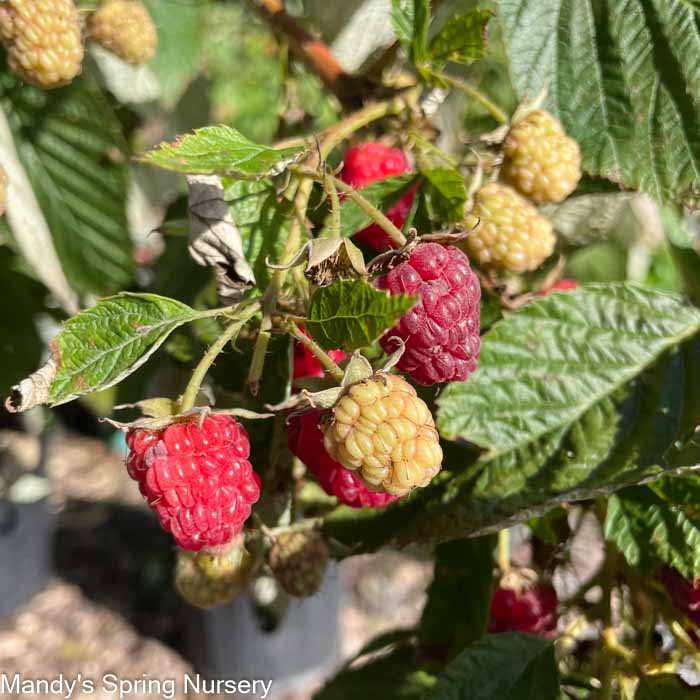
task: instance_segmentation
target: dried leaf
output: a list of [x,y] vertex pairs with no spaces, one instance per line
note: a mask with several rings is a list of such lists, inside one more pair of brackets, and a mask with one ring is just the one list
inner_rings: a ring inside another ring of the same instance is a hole
[[189,252],[198,264],[215,268],[218,292],[223,303],[233,303],[241,298],[246,291],[256,284],[254,273],[244,256],[241,235],[232,218],[228,205],[224,199],[224,189],[219,176],[195,175],[188,176],[189,196],[189,208],[191,224]]
[[11,392],[5,403],[6,409],[12,413],[19,413],[48,402],[50,388],[58,370],[58,365],[53,355],[44,366],[12,388]]

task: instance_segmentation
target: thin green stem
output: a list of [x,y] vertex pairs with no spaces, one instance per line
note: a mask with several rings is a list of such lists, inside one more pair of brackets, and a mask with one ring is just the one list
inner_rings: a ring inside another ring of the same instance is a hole
[[502,110],[489,98],[477,88],[463,80],[455,77],[440,73],[438,77],[457,89],[463,92],[475,100],[490,113],[493,118],[501,124],[507,124],[509,121],[508,115]]
[[231,322],[206,352],[195,369],[185,390],[181,403],[181,411],[186,411],[194,407],[202,382],[213,363],[229,341],[237,335],[247,320],[253,316],[258,310],[258,303],[248,308],[237,320]]
[[497,553],[497,562],[502,575],[508,572],[510,568],[510,534],[508,529],[504,528],[498,532]]
[[448,154],[427,139],[421,135],[416,131],[414,131],[409,135],[414,142],[425,150],[430,152],[449,166],[456,169],[459,168],[459,161]]
[[326,352],[311,338],[304,334],[301,330],[295,323],[290,321],[287,325],[287,329],[292,336],[299,342],[303,344],[319,361],[322,366],[334,380],[339,383],[343,381],[344,373],[342,370]]
[[339,190],[345,194],[352,200],[376,223],[388,234],[394,244],[400,247],[406,244],[406,239],[401,230],[396,227],[386,216],[369,202],[356,190],[339,179],[332,176],[330,176],[331,181],[335,186]]
[[341,225],[340,202],[338,192],[327,172],[324,186],[330,199],[331,207],[331,229],[333,237],[340,238]]
[[389,235],[393,242],[399,247],[406,245],[406,239],[402,232],[380,211],[375,207],[362,195],[356,190],[341,180],[329,174],[321,174],[309,168],[301,167],[293,167],[293,171],[303,177],[322,182],[327,181],[354,201],[360,208],[365,213]]

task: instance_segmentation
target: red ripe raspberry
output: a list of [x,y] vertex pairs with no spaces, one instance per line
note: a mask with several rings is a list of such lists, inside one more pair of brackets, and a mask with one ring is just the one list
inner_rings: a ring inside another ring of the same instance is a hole
[[666,589],[675,607],[681,611],[696,625],[700,625],[700,578],[697,578],[692,581],[688,581],[677,571],[669,567],[665,567],[659,572],[658,577]]
[[[303,344],[297,341],[294,345],[293,370],[293,379],[295,380],[307,377],[324,377],[324,371],[319,361],[311,351],[306,348]],[[346,358],[346,353],[341,350],[332,350],[327,353],[337,364]],[[301,328],[305,335],[309,335],[305,328]]]
[[543,289],[538,292],[538,296],[547,296],[553,292],[560,291],[571,291],[578,288],[578,284],[574,279],[562,279],[547,289]]
[[287,422],[289,450],[299,458],[316,477],[326,493],[337,498],[340,503],[354,508],[369,507],[376,508],[383,507],[398,499],[386,493],[372,492],[358,476],[335,461],[324,448],[324,438],[318,423],[323,411],[313,411],[291,417]]
[[132,429],[127,433],[127,444],[130,451],[127,461],[127,470],[132,479],[138,482],[141,493],[158,516],[163,529],[172,533],[178,546],[185,550],[198,551],[204,547],[213,547],[230,542],[240,531],[260,493],[260,480],[248,460],[250,449],[248,436],[244,428],[230,416],[213,416],[205,418],[200,428],[196,423],[175,423],[160,431]]
[[511,588],[501,586],[494,592],[491,603],[489,630],[491,633],[512,632],[523,632],[545,637],[551,637],[556,630],[558,597],[554,589],[550,584],[539,583],[519,591]]
[[446,247],[436,243],[424,243],[417,246],[407,262],[401,264],[376,281],[377,286],[394,294],[404,293],[418,296],[420,301],[401,319],[396,326],[385,333],[380,342],[386,353],[397,349],[392,337],[400,337],[405,343],[405,351],[397,367],[417,382],[424,385],[455,381],[464,381],[477,367],[480,349],[480,285],[477,277],[471,269],[467,256],[458,248]]
[[[403,152],[399,149],[389,147],[377,142],[369,142],[350,148],[345,154],[343,166],[340,176],[343,181],[355,188],[361,188],[373,182],[410,172],[411,168]],[[382,228],[376,224],[371,225],[354,234],[357,241],[379,251],[394,247],[394,243]],[[415,194],[415,188],[407,192],[385,215],[400,229],[407,219]]]

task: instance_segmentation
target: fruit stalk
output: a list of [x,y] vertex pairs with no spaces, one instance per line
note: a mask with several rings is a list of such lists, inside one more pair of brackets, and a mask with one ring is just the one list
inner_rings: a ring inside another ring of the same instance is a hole
[[470,84],[458,78],[444,74],[440,74],[436,77],[446,82],[453,87],[463,92],[478,102],[481,106],[485,108],[493,118],[501,124],[507,124],[509,121],[507,114],[477,88]]
[[330,184],[357,204],[360,208],[366,214],[385,231],[397,248],[405,245],[407,241],[402,232],[380,211],[375,207],[358,191],[338,178],[329,174],[322,174],[310,168],[290,166],[289,170],[304,178]]
[[195,369],[185,390],[181,403],[181,411],[186,411],[194,407],[199,390],[206,375],[216,358],[221,352],[229,341],[237,335],[243,326],[258,310],[260,304],[256,303],[250,305],[238,319],[230,323],[205,354]]
[[287,331],[299,342],[302,344],[318,359],[322,366],[334,380],[338,383],[342,382],[344,374],[342,370],[330,356],[311,338],[304,334],[294,322],[289,321],[286,327]]

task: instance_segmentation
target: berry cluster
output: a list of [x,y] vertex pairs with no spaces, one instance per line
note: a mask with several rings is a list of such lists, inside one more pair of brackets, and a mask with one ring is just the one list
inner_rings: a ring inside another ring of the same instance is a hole
[[260,481],[248,460],[250,446],[246,430],[230,416],[213,416],[203,419],[201,426],[196,423],[175,423],[160,431],[133,429],[127,433],[127,442],[130,452],[127,463],[128,474],[138,483],[141,492],[157,515],[163,528],[172,534],[180,548],[197,552],[203,547],[214,547],[229,543],[240,531],[260,493]]
[[575,190],[581,176],[581,158],[578,144],[566,135],[560,123],[544,110],[535,110],[513,124],[504,143],[504,161],[500,172],[504,183],[488,183],[476,193],[472,208],[465,221],[466,226],[474,229],[464,244],[467,251],[480,265],[490,269],[500,269],[515,273],[523,273],[535,270],[552,254],[556,241],[551,223],[525,197],[536,203],[561,202]]
[[397,367],[420,384],[427,385],[445,382],[464,381],[476,369],[480,348],[480,285],[475,273],[471,270],[468,258],[461,250],[432,243],[425,243],[417,246],[407,262],[401,264],[377,280],[377,286],[394,294],[416,295],[419,301],[381,340],[382,347],[389,353],[396,349],[395,337],[405,342],[405,349]]
[[73,0],[6,0],[0,7],[0,36],[7,52],[9,67],[26,81],[43,88],[54,88],[68,83],[80,73],[84,52],[78,11]]

